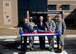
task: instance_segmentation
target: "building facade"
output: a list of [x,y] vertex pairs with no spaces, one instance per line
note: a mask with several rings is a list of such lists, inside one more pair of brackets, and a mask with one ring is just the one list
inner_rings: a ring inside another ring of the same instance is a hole
[[48,0],[48,9],[46,10],[51,11],[62,11],[63,13],[63,18],[64,18],[67,25],[68,26],[74,26],[72,27],[76,26],[76,0]]
[[[1,27],[0,25],[1,28],[6,27],[6,28],[11,27],[17,26],[19,22],[20,24],[22,22],[24,18],[27,18],[27,9],[30,13],[30,18],[31,16],[35,19],[36,18],[38,18],[38,16],[43,15],[45,19],[47,15],[51,16],[51,18],[53,18],[58,14],[56,13],[60,13],[62,16],[62,18],[64,18],[66,23],[68,27],[70,26],[74,26],[72,27],[76,26],[76,0],[0,0],[0,23]],[[31,13],[33,12],[36,12],[36,14]],[[49,13],[43,13],[45,12],[51,12]]]
[[17,0],[0,0],[0,28],[5,28],[14,27],[18,25],[18,15],[17,4]]
[[[18,0],[18,6],[19,4],[18,8],[19,6],[18,10],[19,9],[18,13],[19,11],[19,18],[21,21],[24,17],[25,19],[27,15],[26,11],[28,10],[31,12],[29,13],[34,12],[35,12],[34,15],[32,14],[34,13],[30,14],[30,16],[35,16],[33,17],[38,18],[37,16],[41,15],[46,16],[44,15],[48,15],[52,18],[53,18],[59,13],[61,13],[63,20],[64,18],[67,25],[67,27],[69,27],[74,26],[72,27],[76,26],[75,21],[76,23],[76,15],[75,17],[76,13],[76,0],[25,0],[21,1],[23,0]],[[51,12],[49,13],[45,14],[47,13],[44,14],[43,12]],[[45,16],[44,18],[46,18]],[[23,1],[24,1],[24,2],[23,3]]]

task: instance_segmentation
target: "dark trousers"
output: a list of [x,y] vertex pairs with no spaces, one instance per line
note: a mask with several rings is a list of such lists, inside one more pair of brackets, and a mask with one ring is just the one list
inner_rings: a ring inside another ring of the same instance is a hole
[[[27,51],[27,37],[23,37],[24,43],[22,43],[21,48],[22,46],[22,51],[25,52]],[[22,39],[22,38],[21,37],[21,39]]]
[[40,48],[43,49],[45,48],[45,36],[39,36]]
[[58,37],[61,35],[57,35],[57,48],[59,51],[59,42],[60,38]]

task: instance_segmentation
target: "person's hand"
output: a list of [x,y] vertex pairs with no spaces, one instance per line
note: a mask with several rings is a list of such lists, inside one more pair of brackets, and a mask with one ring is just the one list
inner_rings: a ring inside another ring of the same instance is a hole
[[44,32],[44,30],[39,30],[39,32]]
[[34,30],[34,33],[37,33],[37,30]]
[[55,32],[52,30],[50,30],[50,32]]
[[37,26],[37,25],[38,24],[34,25]]

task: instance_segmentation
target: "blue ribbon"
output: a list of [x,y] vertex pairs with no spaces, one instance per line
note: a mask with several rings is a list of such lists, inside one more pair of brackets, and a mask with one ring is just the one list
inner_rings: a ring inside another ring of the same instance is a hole
[[56,32],[57,34],[61,34],[61,33],[60,29],[57,29]]
[[23,30],[24,29],[19,29],[19,35],[22,35],[24,33]]

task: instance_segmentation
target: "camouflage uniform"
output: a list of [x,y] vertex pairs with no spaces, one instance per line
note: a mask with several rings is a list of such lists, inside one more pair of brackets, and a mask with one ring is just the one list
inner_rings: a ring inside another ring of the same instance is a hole
[[[55,28],[56,26],[53,20],[49,20],[51,21],[47,21],[45,22],[46,26],[46,30],[50,32],[55,32]],[[50,46],[51,49],[54,45],[54,38],[53,37],[55,36],[48,36],[48,39]]]
[[63,34],[65,29],[66,29],[66,27],[65,23],[63,19],[59,20],[55,19],[56,28],[56,32],[58,30],[60,30],[60,38],[59,36],[60,41],[59,39],[61,46],[64,46],[64,38]]
[[[34,39],[34,37],[32,36],[30,36],[29,39],[30,48],[33,47]],[[35,26],[34,22],[30,22],[28,23],[32,30],[33,29],[34,31],[34,26]]]

